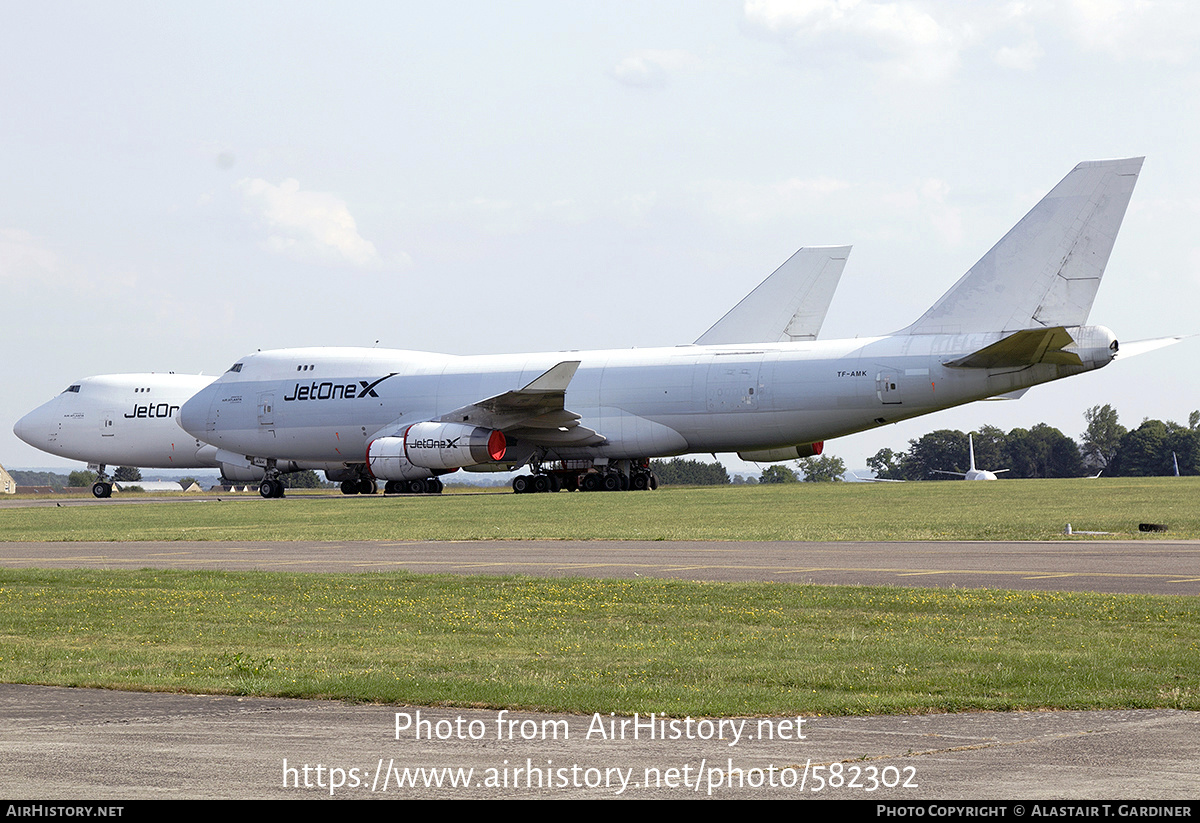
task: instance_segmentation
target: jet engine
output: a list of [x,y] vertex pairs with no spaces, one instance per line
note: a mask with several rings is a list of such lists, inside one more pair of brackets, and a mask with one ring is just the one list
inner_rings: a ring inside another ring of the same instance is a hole
[[244,466],[228,463],[220,463],[221,477],[238,483],[259,482],[265,477],[265,469],[255,466]]
[[738,452],[738,456],[743,460],[751,462],[773,462],[791,460],[816,456],[821,454],[823,450],[823,440],[812,443],[773,449],[744,452]]
[[413,480],[433,477],[433,472],[429,469],[414,465],[404,454],[404,437],[385,437],[373,440],[369,443],[367,451],[367,469],[372,477],[389,481],[402,480]]
[[[378,438],[369,444],[367,457],[373,476],[391,479],[407,479],[414,476],[428,476],[430,470],[449,470],[503,460],[507,449],[507,442],[503,433],[497,430],[452,423],[425,422],[411,425],[401,437]],[[422,470],[420,475],[414,475],[417,469]]]

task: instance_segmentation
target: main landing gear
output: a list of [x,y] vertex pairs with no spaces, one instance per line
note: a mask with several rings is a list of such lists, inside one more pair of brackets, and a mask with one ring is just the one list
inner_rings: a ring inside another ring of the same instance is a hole
[[377,486],[373,479],[365,477],[358,477],[358,478],[346,480],[341,483],[341,490],[344,495],[365,494],[369,495],[377,493]]
[[579,461],[566,461],[548,468],[536,463],[531,465],[534,473],[515,477],[512,482],[513,491],[518,494],[529,493],[556,492],[565,489],[572,491],[607,491],[652,490],[658,487],[657,477],[649,469],[648,460],[633,461],[618,461],[617,465],[599,466],[588,465],[580,466],[571,464]]
[[[389,495],[398,494],[441,494],[444,488],[442,482],[435,477],[406,480],[390,480],[385,482],[383,489],[384,493]],[[346,480],[341,483],[341,492],[346,495],[363,494],[376,494],[378,490],[375,479],[366,477],[359,477]]]
[[444,488],[442,481],[435,477],[406,480],[391,480],[386,482],[384,489],[385,494],[441,494]]

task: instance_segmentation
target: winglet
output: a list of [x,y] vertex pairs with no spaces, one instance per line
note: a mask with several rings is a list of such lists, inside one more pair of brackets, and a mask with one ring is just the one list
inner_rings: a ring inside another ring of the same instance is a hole
[[535,445],[559,444],[564,445],[594,445],[605,442],[605,438],[594,431],[579,424],[580,416],[564,408],[566,390],[582,361],[563,361],[554,366],[522,388],[493,396],[455,410],[439,418],[440,422],[471,423],[500,430],[506,434]]
[[522,392],[548,393],[553,392],[564,392],[572,379],[581,362],[582,361],[564,361],[551,368],[520,390]]

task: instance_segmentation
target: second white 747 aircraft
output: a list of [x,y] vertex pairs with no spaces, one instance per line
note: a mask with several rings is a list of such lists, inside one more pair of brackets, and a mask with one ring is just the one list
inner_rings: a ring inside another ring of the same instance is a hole
[[[1081,162],[914,324],[887,336],[823,341],[699,340],[697,345],[671,348],[468,356],[357,348],[287,349],[248,354],[182,406],[179,424],[197,439],[217,447],[219,461],[263,467],[263,496],[281,496],[277,465],[284,462],[340,464],[345,470],[388,481],[389,487],[458,470],[508,470],[528,464],[532,473],[515,478],[514,491],[644,488],[654,485],[648,459],[688,453],[736,452],[746,461],[784,460],[819,453],[824,440],[1101,368],[1119,354],[1116,336],[1106,327],[1085,325],[1144,158]],[[1178,340],[1171,338],[1141,346],[1146,349]]]

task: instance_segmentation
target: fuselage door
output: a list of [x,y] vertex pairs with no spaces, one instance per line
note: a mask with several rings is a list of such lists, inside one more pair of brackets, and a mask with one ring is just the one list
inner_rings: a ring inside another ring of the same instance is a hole
[[115,435],[115,421],[117,413],[113,411],[105,411],[102,416],[101,421],[101,436],[111,437]]
[[274,424],[274,396],[273,392],[265,392],[258,395],[258,421],[260,425],[269,426]]
[[877,374],[876,382],[877,396],[882,404],[902,404],[901,389],[901,372],[891,369],[885,369]]
[[761,363],[763,358],[762,353],[754,353],[750,357],[731,355],[718,355],[711,358],[708,364],[706,390],[707,400],[706,407],[709,412],[723,413],[752,410],[758,408],[760,385],[759,379]]

